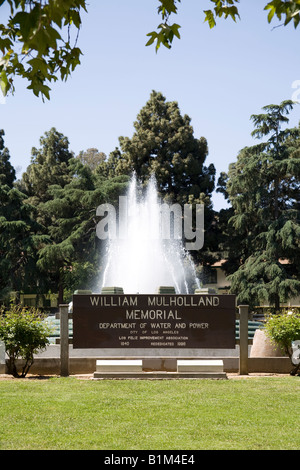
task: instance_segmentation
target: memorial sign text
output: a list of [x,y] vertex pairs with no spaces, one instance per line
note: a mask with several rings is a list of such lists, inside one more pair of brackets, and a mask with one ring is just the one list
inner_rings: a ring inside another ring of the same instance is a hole
[[73,348],[194,348],[235,348],[235,295],[164,295],[160,294],[152,295],[73,295]]

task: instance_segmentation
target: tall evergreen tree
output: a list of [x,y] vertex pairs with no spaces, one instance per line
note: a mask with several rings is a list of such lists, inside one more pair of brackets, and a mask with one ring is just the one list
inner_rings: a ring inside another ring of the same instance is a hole
[[69,163],[73,158],[73,154],[69,149],[69,143],[68,138],[54,128],[47,132],[40,139],[41,148],[32,148],[32,154],[31,163],[23,174],[21,179],[16,186],[27,195],[26,203],[32,205],[35,210],[36,221],[39,225],[39,236],[43,238],[43,243],[38,247],[35,267],[40,274],[39,284],[41,289],[47,293],[49,289],[53,292],[57,292],[59,283],[59,265],[55,265],[55,259],[51,264],[48,256],[48,266],[40,261],[42,251],[47,245],[50,249],[54,242],[49,231],[49,228],[57,217],[56,213],[49,214],[43,210],[43,205],[53,198],[52,193],[52,188],[58,187],[62,188],[71,181],[74,175],[70,169]]
[[[282,129],[281,126],[288,123],[287,115],[293,107],[293,103],[288,99],[279,105],[270,105],[263,108],[265,113],[251,116],[255,127],[253,135],[259,138],[267,136],[267,140],[255,146],[243,149],[238,156],[237,162],[230,165],[226,187],[234,212],[230,222],[229,235],[235,232],[235,238],[232,238],[230,255],[239,263],[239,267],[230,277],[232,291],[238,294],[239,301],[253,305],[263,301],[268,302],[277,309],[281,303],[300,294],[300,213],[299,201],[300,187],[299,183],[300,171],[300,128]],[[239,242],[233,246],[237,237]]]
[[10,158],[9,150],[5,147],[4,142],[4,138],[5,133],[3,129],[1,129],[0,132],[0,184],[5,185],[9,185],[7,186],[12,187],[13,183],[15,180],[16,176],[14,167],[11,165],[10,160],[9,162]]
[[96,148],[89,148],[85,151],[80,151],[77,157],[81,163],[90,167],[92,171],[94,171],[105,162],[107,158],[105,153],[103,152],[98,152],[100,151]]
[[156,176],[159,192],[171,202],[178,202],[182,204],[190,202],[204,202],[209,205],[211,196],[214,186],[215,169],[212,164],[207,167],[204,165],[208,152],[207,140],[203,137],[199,139],[195,138],[191,120],[187,115],[182,116],[177,102],[167,102],[165,97],[160,92],[152,91],[150,98],[144,107],[140,111],[134,124],[135,131],[132,138],[124,137],[119,138],[121,151],[117,150],[111,155],[110,160],[115,167],[116,172],[122,174],[135,172],[138,178],[144,182],[148,180],[153,172]]
[[215,240],[213,229],[214,215],[211,196],[214,189],[215,169],[213,163],[206,167],[205,162],[208,152],[208,146],[205,137],[195,138],[189,115],[182,116],[177,102],[168,102],[161,92],[152,91],[150,98],[140,111],[134,124],[134,132],[132,137],[119,137],[120,147],[110,154],[107,164],[107,174],[125,174],[130,175],[134,172],[139,180],[145,184],[153,173],[156,178],[158,191],[162,199],[169,204],[178,203],[183,207],[184,204],[192,204],[194,208],[196,204],[204,204],[204,228],[205,232],[203,249],[191,253],[198,263],[209,263],[213,260],[212,250]]
[[106,202],[115,203],[120,191],[124,190],[128,177],[122,177],[109,180],[99,172],[95,172],[95,158],[103,163],[103,155],[93,149],[75,158],[69,147],[68,138],[53,128],[40,139],[41,149],[32,149],[32,161],[18,185],[27,195],[26,203],[31,204],[36,212],[36,219],[39,224],[39,236],[43,238],[36,252],[36,269],[40,274],[40,285],[45,291],[59,292],[59,303],[65,302],[64,293],[75,288],[88,287],[95,280],[99,267],[100,241],[96,236],[96,226],[98,221],[96,217],[96,209],[99,204]]
[[69,139],[52,127],[45,135],[40,138],[40,143],[41,147],[38,149],[34,147],[32,151],[31,163],[23,175],[20,183],[22,188],[29,197],[33,196],[37,199],[36,203],[40,202],[44,202],[49,199],[48,190],[51,185],[57,184],[63,186],[69,182],[71,178],[68,166],[69,161],[74,155],[69,149]]
[[2,299],[8,294],[9,290],[22,291],[29,284],[36,284],[37,279],[35,266],[36,254],[41,242],[38,232],[38,227],[36,221],[36,212],[34,207],[26,202],[27,196],[14,187],[15,171],[9,160],[10,157],[8,149],[4,147],[4,131],[0,131],[0,296]]
[[58,290],[60,303],[64,301],[64,294],[66,290],[70,291],[80,288],[91,288],[99,275],[100,261],[100,241],[96,236],[96,226],[98,221],[96,215],[96,208],[102,203],[108,202],[115,203],[120,192],[124,191],[127,179],[120,177],[109,181],[93,173],[89,165],[83,165],[76,157],[75,158],[69,161],[69,169],[70,175],[77,175],[71,178],[69,183],[63,186],[53,185],[49,188],[46,201],[39,204],[38,209],[41,220],[48,220],[47,231],[48,241],[38,252],[37,266],[51,277],[52,283]]

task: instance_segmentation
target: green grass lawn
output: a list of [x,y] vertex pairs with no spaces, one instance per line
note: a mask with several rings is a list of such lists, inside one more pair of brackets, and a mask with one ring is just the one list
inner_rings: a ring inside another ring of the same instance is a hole
[[72,449],[125,450],[174,450],[229,449],[300,449],[299,423],[300,417],[300,378],[287,376],[220,380],[108,380],[94,381],[75,378],[21,379],[0,380],[0,450]]

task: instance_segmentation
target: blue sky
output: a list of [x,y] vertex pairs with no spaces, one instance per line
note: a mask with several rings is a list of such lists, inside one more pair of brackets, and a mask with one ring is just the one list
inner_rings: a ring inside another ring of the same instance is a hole
[[[12,163],[18,170],[19,177],[30,162],[32,147],[39,147],[39,138],[53,126],[69,138],[70,148],[76,154],[93,146],[108,154],[117,146],[119,136],[132,136],[134,120],[153,90],[162,92],[168,101],[177,101],[182,113],[190,115],[195,137],[207,137],[209,153],[206,163],[213,163],[218,173],[228,170],[228,165],[235,160],[240,149],[255,142],[251,135],[253,128],[249,115],[260,113],[263,106],[273,103],[277,104],[298,94],[300,100],[299,37],[300,29],[296,30],[291,26],[274,28],[275,24],[269,25],[263,8],[268,0],[242,0],[239,9],[242,19],[235,24],[231,19],[225,20],[221,19],[212,31],[204,22],[203,10],[211,7],[209,0],[182,0],[175,21],[181,25],[181,40],[175,39],[171,50],[161,48],[156,55],[154,47],[145,47],[147,33],[155,29],[160,20],[156,10],[158,3],[154,0],[116,0],[112,1],[90,0],[87,14],[82,15],[83,24],[78,45],[84,54],[80,65],[66,82],[53,84],[50,102],[43,102],[26,89],[27,83],[16,80],[16,92],[0,105],[1,121],[0,126],[5,132],[5,144],[9,149]],[[300,107],[296,105],[290,117],[290,126],[298,125],[300,117]],[[216,210],[226,206],[222,196],[214,195],[214,206]]]

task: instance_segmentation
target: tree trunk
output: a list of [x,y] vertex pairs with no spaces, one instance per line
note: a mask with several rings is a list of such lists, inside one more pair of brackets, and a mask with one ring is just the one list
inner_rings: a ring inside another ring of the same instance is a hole
[[62,283],[61,280],[59,284],[58,299],[58,303],[59,305],[64,303],[64,288]]
[[10,355],[6,362],[7,368],[8,375],[9,374],[14,376],[12,377],[19,378],[20,378],[20,375],[18,374],[15,361],[16,361],[16,357],[14,355]]
[[278,202],[279,196],[279,178],[277,175],[274,181],[274,219],[277,220],[279,216],[279,200]]
[[279,312],[280,306],[280,299],[278,294],[276,294],[275,297],[274,305],[275,309],[275,312]]

